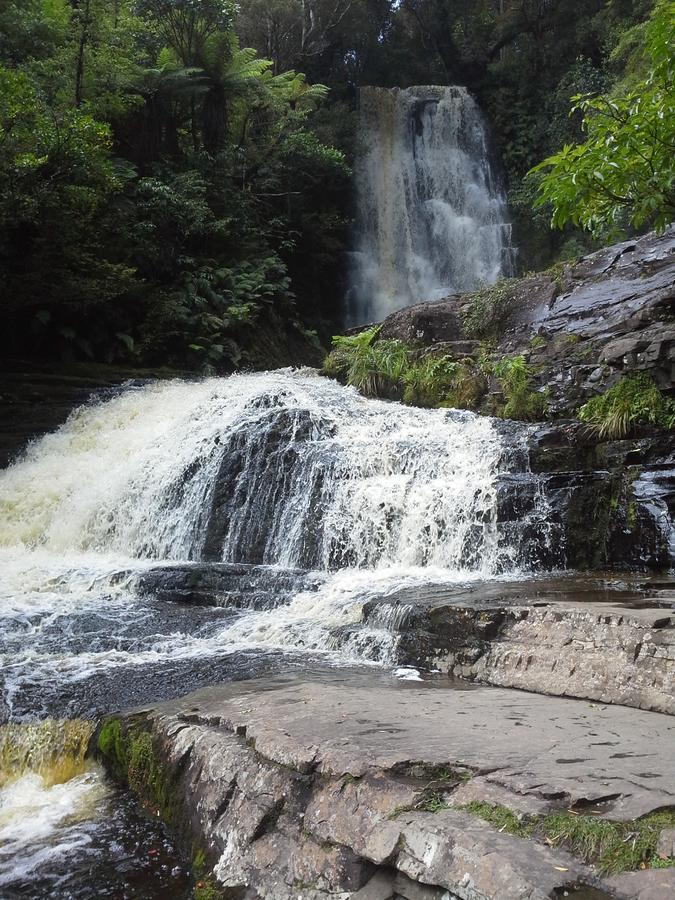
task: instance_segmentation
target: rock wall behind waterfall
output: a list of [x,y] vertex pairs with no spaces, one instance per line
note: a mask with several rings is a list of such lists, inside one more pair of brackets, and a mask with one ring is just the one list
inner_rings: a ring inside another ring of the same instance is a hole
[[501,275],[510,274],[512,267],[511,233],[504,196],[491,163],[486,126],[479,107],[463,87],[416,86],[404,90],[366,87],[360,90],[360,134],[355,171],[357,196],[355,250],[352,256],[351,286],[348,301],[348,318],[354,324],[383,319],[387,314],[418,301],[434,299],[496,281]]

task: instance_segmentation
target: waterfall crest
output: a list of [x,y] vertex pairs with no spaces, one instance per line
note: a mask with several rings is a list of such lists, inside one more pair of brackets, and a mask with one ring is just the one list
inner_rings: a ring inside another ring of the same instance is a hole
[[478,105],[463,87],[415,86],[403,90],[366,87],[360,90],[359,158],[356,167],[356,235],[348,303],[348,318],[353,325],[382,319],[391,312],[417,302],[431,300],[494,282],[512,271],[511,233],[505,197],[491,164],[486,125]]
[[496,513],[496,481],[501,442],[491,421],[469,413],[445,410],[417,410],[360,397],[356,392],[312,373],[277,372],[191,382],[156,383],[79,410],[61,430],[33,446],[24,460],[0,477],[0,506],[4,512],[0,543],[40,547],[51,552],[106,552],[139,559],[219,561],[317,569],[435,566],[492,575],[499,567]]

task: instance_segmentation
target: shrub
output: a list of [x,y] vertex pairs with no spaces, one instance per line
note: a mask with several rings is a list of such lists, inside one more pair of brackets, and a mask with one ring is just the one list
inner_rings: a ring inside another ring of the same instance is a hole
[[492,373],[500,379],[505,400],[504,404],[499,412],[503,417],[528,421],[534,421],[545,417],[548,406],[548,396],[546,392],[537,391],[533,389],[533,379],[534,371],[527,363],[524,356],[520,355],[512,357],[504,357],[492,366]]
[[333,338],[333,350],[324,362],[324,373],[342,380],[354,387],[366,396],[395,398],[400,395],[404,374],[408,366],[409,351],[399,340],[375,340],[380,328],[377,326],[349,336],[338,336]]
[[622,378],[619,382],[603,394],[591,399],[578,410],[578,417],[590,427],[602,439],[620,439],[647,427],[674,429],[675,425],[675,401],[665,396],[659,389],[651,377],[644,374]]
[[441,357],[426,356],[408,366],[403,376],[404,387],[403,400],[406,404],[427,407],[436,407],[447,399],[449,392],[455,387],[458,371],[460,367],[458,363],[445,356]]

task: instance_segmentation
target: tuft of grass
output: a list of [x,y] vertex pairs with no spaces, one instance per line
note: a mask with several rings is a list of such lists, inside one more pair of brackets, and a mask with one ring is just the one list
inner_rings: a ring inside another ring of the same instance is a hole
[[593,864],[603,873],[612,873],[635,870],[646,867],[663,867],[663,863],[675,864],[674,860],[660,860],[655,852],[661,828],[675,826],[675,811],[660,811],[630,822],[610,822],[596,817],[575,815],[564,812],[550,814],[543,818],[542,826],[545,837],[554,846],[562,845],[575,855]]
[[675,429],[675,401],[662,393],[652,378],[645,374],[625,377],[603,394],[592,398],[578,410],[578,417],[592,429],[600,439],[620,439],[646,428],[658,428]]
[[537,391],[533,389],[534,370],[527,363],[524,356],[519,355],[511,357],[504,357],[492,365],[492,372],[500,380],[505,399],[505,403],[499,412],[502,417],[527,421],[535,421],[545,418],[548,408],[548,396],[546,392]]
[[479,817],[497,829],[519,837],[539,839],[554,847],[562,847],[574,855],[593,865],[604,875],[647,868],[665,868],[675,866],[675,859],[660,859],[656,851],[659,835],[662,829],[675,827],[675,810],[658,811],[640,819],[627,822],[613,822],[594,816],[577,815],[568,811],[555,812],[539,817],[519,817],[506,807],[482,801],[474,801],[461,808]]
[[442,794],[434,792],[420,802],[416,809],[421,811],[432,812],[438,812],[450,807]]
[[409,352],[403,343],[397,340],[377,340],[379,325],[353,335],[345,336],[335,336],[332,341],[333,349],[324,362],[323,370],[324,374],[337,378],[354,387],[366,396],[396,398],[401,392],[404,373],[408,366]]
[[483,801],[473,801],[460,808],[477,816],[495,827],[498,831],[525,838],[531,838],[537,825],[534,817],[519,816],[504,806]]
[[405,404],[427,407],[436,407],[444,401],[455,386],[460,364],[445,356],[438,357],[427,356],[408,365],[403,375],[403,400]]

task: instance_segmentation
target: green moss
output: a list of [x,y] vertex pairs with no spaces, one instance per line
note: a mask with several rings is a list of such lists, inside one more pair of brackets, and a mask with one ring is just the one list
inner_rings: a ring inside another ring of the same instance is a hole
[[627,505],[626,521],[627,527],[632,531],[634,530],[637,524],[637,505],[635,500],[633,500]]
[[98,751],[106,760],[116,778],[126,780],[127,764],[127,744],[122,729],[121,723],[119,719],[112,718],[104,721],[99,730],[97,741]]
[[578,410],[578,417],[590,427],[602,439],[620,439],[639,431],[651,428],[675,429],[675,401],[661,392],[653,380],[645,374],[622,378],[619,382],[603,394],[592,398]]
[[343,785],[357,783],[362,780],[362,776],[355,776],[350,773],[345,773],[343,776]]
[[661,829],[675,827],[675,811],[667,810],[656,812],[637,820],[626,822],[611,822],[595,816],[576,815],[568,811],[555,812],[541,817],[519,817],[506,807],[475,800],[461,808],[488,822],[497,829],[519,837],[543,840],[551,846],[564,848],[576,856],[593,865],[602,873],[614,873],[652,867],[663,868],[675,865],[674,860],[661,860],[655,852]]
[[194,873],[199,874],[205,869],[206,865],[206,852],[202,849],[198,849],[193,856],[192,865],[192,869]]
[[547,342],[546,338],[541,335],[535,335],[529,340],[530,347],[534,350],[540,349],[547,346]]
[[115,778],[123,782],[144,802],[159,813],[164,821],[171,823],[176,815],[174,792],[170,783],[170,777],[159,761],[155,751],[152,734],[141,726],[136,727],[123,725],[119,719],[112,718],[105,721],[100,727],[97,740],[97,748]]
[[460,808],[488,822],[500,832],[505,832],[519,837],[528,838],[532,836],[536,825],[536,820],[532,817],[519,816],[507,808],[503,806],[482,801],[473,801]]

